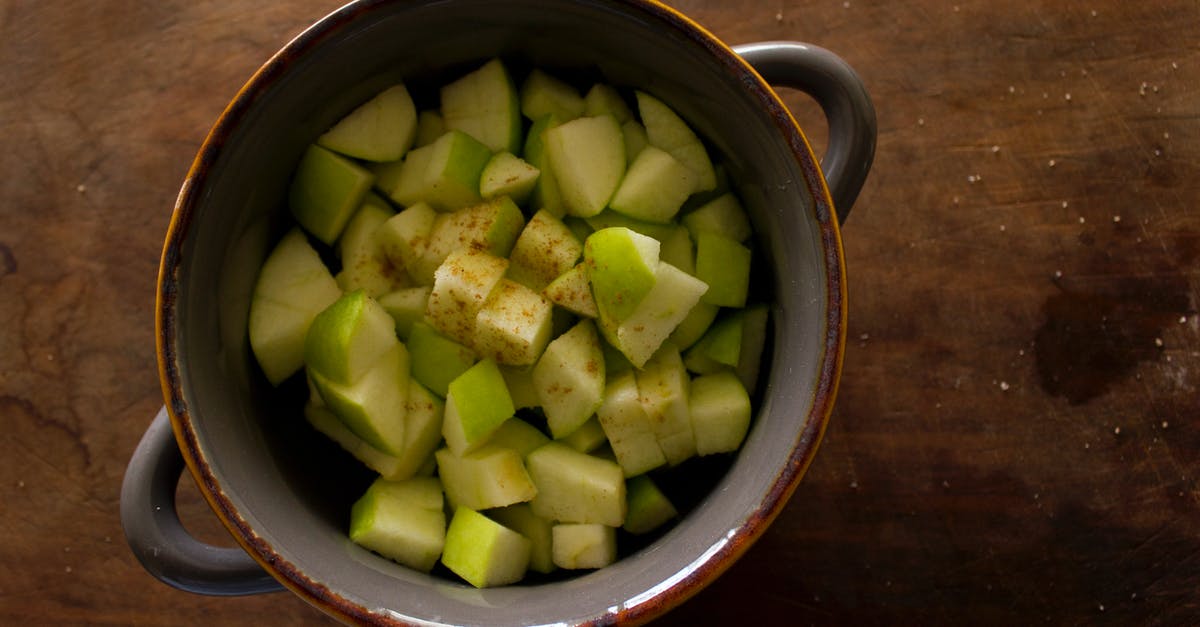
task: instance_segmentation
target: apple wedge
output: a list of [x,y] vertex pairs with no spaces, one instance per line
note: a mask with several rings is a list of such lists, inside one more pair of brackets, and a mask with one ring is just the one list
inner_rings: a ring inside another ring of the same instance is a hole
[[417,127],[417,113],[412,99],[404,84],[398,84],[384,90],[346,115],[318,138],[317,144],[350,157],[377,162],[388,162],[400,159],[413,144]]

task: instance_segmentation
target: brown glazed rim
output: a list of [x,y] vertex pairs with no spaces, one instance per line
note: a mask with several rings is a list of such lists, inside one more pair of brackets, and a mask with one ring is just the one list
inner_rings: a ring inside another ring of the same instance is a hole
[[[161,258],[156,299],[155,332],[160,379],[175,438],[187,466],[208,503],[244,550],[286,587],[316,607],[342,621],[394,625],[410,624],[391,616],[377,614],[340,596],[294,567],[254,531],[240,515],[216,479],[201,450],[184,395],[177,344],[177,298],[184,243],[211,169],[228,137],[259,98],[285,73],[295,60],[316,47],[351,20],[390,0],[362,0],[337,10],[294,38],[256,71],[223,112],[204,141],[182,185],[168,230]],[[805,135],[779,96],[745,60],[703,27],[676,10],[655,0],[610,0],[632,12],[646,14],[704,47],[721,67],[739,80],[770,114],[795,157],[814,200],[827,270],[825,332],[811,412],[794,444],[788,462],[778,472],[762,504],[725,544],[670,588],[645,602],[594,618],[584,624],[642,624],[681,604],[712,582],[752,545],[781,511],[813,459],[832,412],[842,368],[847,316],[843,248],[830,193]]]

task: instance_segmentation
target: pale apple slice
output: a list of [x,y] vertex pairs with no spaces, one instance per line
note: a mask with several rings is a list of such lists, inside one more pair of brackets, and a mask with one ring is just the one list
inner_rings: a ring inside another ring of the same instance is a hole
[[698,376],[690,382],[689,407],[697,454],[701,456],[736,451],[741,445],[748,431],[751,417],[751,403],[747,392],[741,381],[734,372],[726,370],[712,374]]
[[539,175],[530,196],[529,203],[533,211],[544,210],[560,218],[566,214],[563,200],[556,181],[548,166],[545,148],[544,135],[546,131],[559,125],[562,121],[555,115],[544,115],[536,120],[529,129],[524,147],[523,157],[526,162],[539,170]]
[[509,278],[536,291],[541,291],[551,282],[575,265],[583,252],[583,244],[562,221],[549,212],[543,210],[538,212],[526,223],[511,250],[508,274]]
[[457,507],[448,528],[441,562],[453,572],[477,588],[483,588],[511,584],[521,580],[527,571],[532,547],[527,538],[480,513],[465,507]]
[[397,335],[402,340],[407,340],[415,323],[423,321],[431,289],[427,285],[414,287],[402,288],[381,296],[376,300],[395,321]]
[[565,569],[596,569],[612,564],[617,557],[616,531],[614,527],[598,524],[576,524],[555,524],[552,529],[552,555],[554,564]]
[[597,411],[597,417],[616,458],[626,477],[639,475],[666,464],[666,459],[659,445],[655,431],[639,398],[639,393],[634,371],[626,370],[609,377],[605,388],[604,401]]
[[548,284],[542,292],[551,302],[577,315],[590,318],[598,317],[598,311],[588,278],[588,273],[585,264],[579,263],[563,273]]
[[446,397],[451,382],[469,369],[478,359],[476,353],[470,348],[443,335],[422,320],[413,324],[406,344],[413,361],[411,371],[413,378],[442,398]]
[[333,380],[310,368],[308,374],[326,406],[357,436],[381,452],[398,457],[405,455],[406,439],[406,406],[409,389],[409,356],[404,344],[397,341],[352,384]]
[[444,118],[438,110],[429,109],[419,112],[417,118],[417,126],[414,147],[421,147],[431,144],[444,134],[447,130]]
[[591,453],[599,449],[607,443],[607,437],[597,418],[593,416],[576,429],[558,440],[576,450],[585,453]]
[[674,225],[651,222],[631,217],[609,209],[607,209],[596,215],[587,218],[583,221],[590,227],[593,232],[612,227],[623,227],[645,236],[652,238],[661,242],[669,237],[674,230]]
[[745,306],[750,280],[752,254],[750,249],[732,239],[713,232],[702,232],[697,236],[696,247],[696,277],[708,284],[709,288],[701,298],[706,302],[719,306],[740,308]]
[[638,304],[634,312],[614,328],[602,320],[601,328],[606,338],[624,354],[634,366],[641,367],[666,340],[688,314],[708,288],[704,282],[665,262],[659,262],[653,287]]
[[553,115],[563,121],[569,121],[582,115],[586,107],[585,100],[573,86],[539,69],[535,69],[527,76],[520,89],[521,112],[531,120],[535,121],[547,115]]
[[627,162],[632,163],[645,147],[649,145],[648,135],[644,126],[639,122],[635,120],[629,120],[623,123],[621,127],[626,149],[626,154]]
[[[376,236],[380,248],[393,264],[403,268],[411,268],[420,257],[428,243],[434,225],[436,213],[427,203],[417,203],[386,219],[378,228]],[[431,277],[424,285],[433,282]]]
[[538,493],[530,503],[533,512],[539,516],[560,522],[604,524],[616,528],[624,523],[627,508],[624,476],[620,466],[614,462],[579,452],[560,442],[551,442],[530,453],[526,459],[526,466]]
[[507,258],[525,223],[524,215],[510,198],[503,196],[446,214],[439,214],[435,220],[427,245],[419,260],[412,265],[412,275],[419,282],[427,276],[432,278],[434,272],[452,252],[468,249],[485,252],[495,256]]
[[627,171],[609,204],[613,210],[631,217],[652,222],[665,223],[672,220],[696,187],[696,176],[693,171],[673,157],[670,153],[651,145],[644,148],[630,164]]
[[455,455],[462,456],[484,444],[495,432],[503,422],[511,418],[515,412],[506,384],[495,362],[489,359],[483,359],[452,381],[448,387],[443,423],[443,433],[447,446]]
[[689,386],[690,380],[677,348],[669,343],[665,343],[636,375],[639,398],[652,426],[659,445],[669,465],[676,466],[696,454],[696,448],[689,408]]
[[660,247],[659,241],[624,227],[598,229],[588,237],[584,246],[584,260],[601,324],[615,327],[631,315],[654,286]]
[[689,212],[681,218],[681,222],[691,233],[694,240],[701,232],[717,233],[739,242],[745,242],[752,234],[752,228],[744,208],[733,193],[724,193]]
[[276,244],[260,269],[251,301],[248,322],[249,339],[252,351],[264,374],[272,385],[278,385],[303,368],[305,338],[314,318],[341,296],[341,291],[319,256],[299,229],[292,229]]
[[526,367],[499,365],[500,370],[508,388],[515,409],[536,407],[540,402],[538,398],[532,380],[532,368]]
[[584,96],[584,110],[582,115],[593,116],[607,114],[612,116],[621,124],[634,119],[633,112],[617,90],[612,85],[605,83],[595,83]]
[[318,144],[347,156],[377,162],[385,162],[399,160],[413,144],[417,126],[417,114],[412,98],[403,83],[384,90],[349,113],[317,139]]
[[720,315],[695,345],[688,350],[683,362],[689,371],[699,374],[709,374],[736,367],[740,360],[744,321],[744,310],[726,310],[727,313]]
[[450,503],[453,507],[464,506],[478,511],[530,501],[536,495],[536,490],[527,472],[521,455],[517,450],[488,445],[459,456],[446,447],[436,451],[437,469]]
[[438,211],[450,211],[477,203],[481,200],[479,189],[480,175],[493,153],[488,147],[464,132],[449,130],[428,146],[412,150],[407,154],[400,171],[396,185],[390,192],[390,197],[400,205],[407,206],[424,201]]
[[302,227],[319,240],[329,245],[333,245],[373,184],[374,176],[371,172],[353,161],[315,144],[308,147],[295,171],[289,189],[288,202],[293,216]]
[[493,155],[481,173],[480,192],[483,199],[490,199],[502,196],[509,196],[515,203],[525,204],[533,190],[540,176],[540,170],[519,157],[509,152],[500,152]]
[[670,153],[696,174],[696,191],[706,191],[716,187],[716,177],[711,160],[702,142],[684,120],[672,109],[660,100],[642,91],[636,91],[636,97],[640,116],[647,132],[649,143]]
[[381,478],[374,481],[364,494],[351,508],[349,537],[353,542],[406,566],[422,572],[430,572],[441,555],[445,544],[447,527],[441,487],[435,478],[415,478],[402,481],[392,481]]
[[434,283],[427,306],[426,319],[430,325],[449,337],[465,345],[472,345],[476,326],[476,317],[493,291],[503,278],[508,266],[507,259],[469,248],[457,250],[449,254],[436,271]]
[[686,317],[678,324],[668,339],[682,351],[691,347],[704,336],[715,320],[721,308],[717,306],[699,300],[693,307]]
[[521,113],[517,90],[504,65],[499,59],[492,59],[479,68],[442,87],[440,91],[441,114],[447,129],[463,131],[485,145],[492,151],[517,151],[521,140]]
[[624,140],[620,127],[612,116],[602,115],[571,120],[546,131],[544,137],[548,164],[557,183],[567,213],[583,217],[595,215],[606,207],[624,176],[626,167]]
[[579,428],[593,415],[602,402],[605,382],[605,366],[599,337],[592,321],[585,319],[549,343],[532,371],[533,381],[552,436],[556,438],[564,437]]
[[543,573],[553,572],[556,568],[553,561],[552,534],[553,522],[535,515],[528,503],[519,503],[491,510],[486,515],[506,527],[519,533],[531,541],[531,551],[529,569]]
[[767,305],[759,303],[746,307],[743,311],[743,332],[739,362],[735,370],[749,393],[754,394],[757,389],[768,330],[769,318],[769,311]]
[[349,384],[356,381],[399,341],[396,335],[394,321],[382,306],[363,291],[359,290],[344,295],[315,317],[306,336],[304,351],[305,362],[309,369],[334,382]]
[[649,475],[641,475],[628,479],[627,484],[628,513],[623,529],[628,532],[637,535],[649,533],[679,515],[677,509],[653,481]]
[[660,260],[669,264],[695,277],[695,247],[689,232],[686,228],[680,225],[674,225],[668,234],[661,240],[660,255]]
[[553,327],[553,304],[540,294],[525,286],[505,278],[500,280],[476,315],[474,333],[471,346],[481,355],[507,366],[531,366],[536,363],[551,339]]
[[522,419],[514,417],[504,421],[488,440],[485,446],[489,447],[513,449],[524,459],[530,453],[545,444],[552,440],[541,431]]
[[370,296],[376,298],[384,294],[406,286],[410,281],[405,272],[403,263],[396,263],[384,253],[378,229],[396,214],[387,202],[373,193],[368,193],[361,206],[346,226],[336,244],[342,268],[336,278],[342,290],[346,292],[362,289]]

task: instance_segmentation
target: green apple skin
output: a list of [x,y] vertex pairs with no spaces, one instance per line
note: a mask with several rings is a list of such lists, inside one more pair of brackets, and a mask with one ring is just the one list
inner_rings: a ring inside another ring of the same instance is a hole
[[736,241],[719,234],[701,231],[696,240],[696,277],[708,284],[709,288],[702,298],[705,302],[724,307],[740,308],[745,306],[750,278],[752,253],[749,249]]
[[441,487],[437,480],[432,478],[416,478],[403,481],[391,481],[380,478],[375,481],[351,508],[349,537],[353,542],[411,568],[423,572],[430,572],[441,556],[445,543],[447,526]]
[[446,492],[447,497],[452,506],[462,506],[477,510],[485,510],[531,500],[536,495],[536,490],[527,472],[521,455],[517,450],[487,445],[462,455],[456,455],[448,448],[439,449],[435,454],[438,472]]
[[482,359],[449,384],[443,426],[443,435],[450,450],[456,455],[461,456],[482,445],[502,424],[516,413],[504,379],[493,359]]
[[563,273],[549,283],[542,292],[551,302],[577,315],[589,318],[595,318],[599,315],[588,278],[587,268],[585,264],[579,263]]
[[564,437],[578,429],[592,416],[603,401],[605,378],[604,359],[598,334],[592,321],[584,318],[572,328],[549,343],[532,371],[533,381],[552,436],[557,439]]
[[398,84],[384,90],[348,114],[317,139],[319,145],[347,156],[374,162],[388,162],[400,159],[413,143],[417,126],[417,113],[412,99],[404,84]]
[[532,548],[531,543],[527,538],[474,510],[464,507],[457,507],[446,532],[446,539],[441,562],[453,572],[478,589],[515,583],[523,578],[528,568]]
[[646,129],[649,143],[670,153],[678,160],[694,172],[696,176],[696,191],[706,191],[716,188],[716,177],[712,163],[703,144],[688,125],[677,113],[660,100],[642,91],[636,91],[636,98],[641,119]]
[[422,320],[413,324],[406,344],[412,358],[412,377],[443,399],[447,396],[450,383],[469,369],[478,359],[476,353],[469,348],[443,335]]
[[491,510],[486,515],[506,527],[519,533],[531,541],[531,551],[529,569],[537,572],[549,574],[556,569],[553,559],[552,544],[552,534],[553,522],[535,515],[527,503],[518,503],[508,506]]
[[613,462],[577,451],[560,442],[551,442],[532,452],[526,457],[526,466],[538,493],[530,503],[534,513],[545,518],[561,522],[594,523],[617,527],[623,524],[627,508],[624,476],[620,466]]
[[659,262],[653,287],[639,303],[637,309],[627,318],[614,328],[601,318],[601,328],[605,335],[629,360],[635,367],[641,367],[655,352],[686,317],[708,288],[704,282],[665,262]]
[[606,207],[616,191],[626,171],[624,139],[620,127],[612,116],[603,115],[594,117],[578,118],[547,130],[544,135],[547,160],[563,199],[567,214],[585,217],[596,215]]
[[278,385],[303,368],[305,338],[314,318],[341,296],[341,291],[316,252],[299,229],[293,228],[274,247],[261,268],[252,295],[248,323],[250,345],[258,363],[271,385]]
[[627,485],[628,514],[623,529],[632,534],[639,535],[651,532],[679,515],[675,507],[647,474],[629,478]]
[[561,80],[539,69],[534,69],[522,84],[519,93],[522,113],[533,122],[550,114],[564,121],[568,121],[582,116],[586,107],[584,99],[573,87]]
[[363,198],[374,182],[374,175],[368,170],[349,159],[315,144],[307,148],[297,167],[289,188],[289,205],[293,216],[304,229],[325,244],[333,245],[351,217],[361,204]]
[[704,336],[715,320],[721,308],[717,306],[699,300],[671,334],[668,339],[682,351],[691,347]]
[[626,478],[636,476],[666,465],[666,459],[659,445],[655,431],[640,399],[635,373],[631,369],[609,376],[606,384],[603,403],[597,410],[598,421]]
[[585,107],[582,115],[589,116],[595,116],[607,114],[615,118],[619,123],[623,124],[634,119],[634,114],[617,90],[612,85],[605,83],[595,83],[584,96]]
[[668,152],[653,146],[646,146],[630,164],[626,173],[609,204],[613,210],[631,217],[652,222],[667,223],[672,220],[696,187],[696,176],[689,168],[678,161]]
[[349,384],[357,380],[386,352],[399,342],[394,321],[378,302],[360,289],[344,295],[316,316],[306,336],[304,351],[305,363],[310,369],[335,382]]
[[642,235],[624,227],[612,227],[597,230],[588,237],[584,245],[584,260],[600,320],[604,324],[615,326],[630,316],[654,286],[660,246],[658,240]]
[[542,291],[549,283],[574,266],[583,253],[583,244],[559,218],[543,210],[535,213],[525,225],[513,246],[510,255],[509,278],[536,291]]
[[510,152],[500,152],[493,155],[481,173],[480,188],[481,195],[485,200],[507,195],[517,204],[525,204],[533,190],[540,176],[540,170],[519,157]]
[[409,151],[405,158],[395,185],[390,191],[390,197],[401,206],[408,206],[424,201],[438,211],[451,211],[480,202],[479,183],[482,171],[492,156],[492,151],[485,145],[465,133],[455,130],[449,130],[429,145]]
[[552,554],[554,565],[564,569],[596,569],[615,563],[617,557],[615,528],[598,524],[571,524],[557,524],[552,527]]
[[391,348],[376,360],[368,370],[351,384],[329,379],[310,367],[308,374],[326,406],[357,436],[381,452],[398,457],[404,456],[407,435],[406,406],[409,387],[409,355],[404,345],[396,340]]
[[462,131],[476,139],[494,152],[518,150],[521,139],[521,113],[517,90],[504,64],[498,59],[491,59],[480,68],[442,87],[440,94],[441,111],[446,129]]
[[483,306],[476,315],[472,346],[479,354],[507,366],[531,366],[535,364],[552,338],[554,305],[540,294],[527,287],[503,277],[485,301]]
[[690,381],[689,408],[696,445],[697,454],[701,456],[736,451],[741,445],[748,431],[751,418],[751,404],[747,391],[736,374],[730,371],[723,371],[712,374],[699,376]]
[[752,228],[746,212],[735,195],[728,192],[713,199],[684,215],[680,221],[691,233],[694,240],[702,232],[717,233],[739,242],[745,242],[752,234]]
[[[688,351],[687,358],[696,358],[696,366],[689,369],[700,374],[708,374],[727,368],[735,367],[739,364],[744,326],[744,310],[736,309],[720,316],[699,341]],[[685,366],[688,366],[689,359],[685,358]]]

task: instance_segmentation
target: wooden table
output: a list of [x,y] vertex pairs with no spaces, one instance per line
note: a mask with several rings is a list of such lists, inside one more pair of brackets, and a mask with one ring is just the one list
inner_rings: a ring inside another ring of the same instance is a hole
[[[689,1],[675,3],[731,44],[774,39],[805,40],[838,51],[861,73],[878,109],[879,143],[874,169],[844,231],[850,288],[850,335],[837,410],[817,461],[776,523],[738,565],[660,624],[1200,624],[1200,58],[1200,7],[1192,0],[1060,2]],[[338,0],[291,2],[0,2],[0,447],[0,624],[326,624],[329,620],[289,593],[219,600],[176,591],[151,579],[129,554],[118,519],[118,493],[126,461],[162,399],[155,368],[152,313],[158,253],[179,184],[208,128],[237,89],[273,50],[338,4]],[[184,521],[206,540],[232,544],[186,478],[179,488]],[[825,134],[815,105],[791,93],[788,99],[819,146]]]

